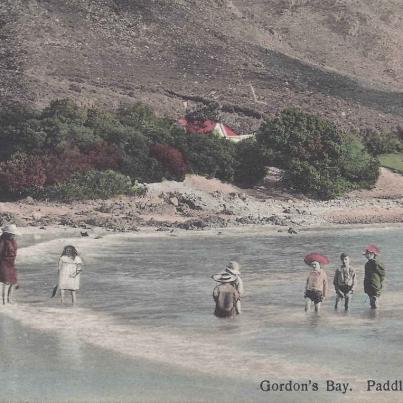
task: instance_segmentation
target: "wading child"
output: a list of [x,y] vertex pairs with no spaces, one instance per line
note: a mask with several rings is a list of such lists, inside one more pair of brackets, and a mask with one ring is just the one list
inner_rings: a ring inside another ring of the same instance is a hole
[[345,311],[349,310],[349,303],[351,299],[356,286],[356,274],[354,269],[350,265],[350,258],[347,254],[343,253],[340,255],[341,263],[342,261],[341,267],[336,269],[333,283],[335,288],[336,294],[335,309],[337,310],[339,302],[344,298],[344,303]]
[[15,224],[10,224],[2,228],[2,233],[0,239],[0,281],[2,283],[2,300],[3,304],[12,303],[13,288],[18,288],[17,281],[17,274],[15,265],[15,261],[17,253],[17,244],[15,238],[19,234]]
[[221,283],[213,289],[213,298],[216,304],[215,310],[214,314],[218,317],[224,318],[225,317],[233,317],[237,313],[236,304],[240,297],[235,285],[236,280],[237,280],[236,276],[226,272],[211,276],[214,280]]
[[326,298],[328,290],[328,280],[327,275],[325,271],[321,266],[329,264],[328,258],[324,256],[317,253],[311,253],[304,257],[304,262],[312,267],[312,269],[307,278],[304,297],[305,297],[305,311],[309,311],[311,306],[312,301],[314,303],[315,311],[319,313],[321,302]]
[[[61,295],[61,303],[64,304],[64,298],[66,290],[71,292],[72,302],[73,306],[76,302],[76,292],[80,287],[80,274],[82,270],[82,261],[78,254],[77,250],[74,246],[68,245],[64,249],[59,259],[58,266],[58,283],[57,288],[60,289]],[[55,295],[57,290],[55,290],[53,295]]]
[[382,289],[383,281],[385,277],[385,270],[383,264],[376,257],[381,253],[378,247],[374,245],[368,245],[366,249],[363,254],[364,254],[368,261],[365,265],[364,292],[369,296],[370,302],[370,307],[373,309],[377,309],[379,305],[378,300],[381,294]]
[[[234,261],[230,261],[227,266],[225,270],[225,272],[226,272],[235,276],[236,276],[235,287],[239,294],[239,297],[240,298],[244,295],[244,289],[243,282],[240,276],[240,266],[238,262]],[[238,300],[236,304],[236,308],[237,314],[241,314],[241,302],[238,298]]]

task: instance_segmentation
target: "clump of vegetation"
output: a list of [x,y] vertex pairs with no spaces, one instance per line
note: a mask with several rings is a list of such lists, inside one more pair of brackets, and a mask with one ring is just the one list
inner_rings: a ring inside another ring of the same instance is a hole
[[[329,121],[295,110],[286,110],[277,118],[264,121],[255,139],[246,140],[236,144],[216,135],[188,134],[172,120],[156,116],[150,108],[140,103],[122,106],[114,112],[108,112],[93,108],[88,109],[80,107],[68,99],[52,101],[47,108],[38,111],[22,106],[11,106],[0,111],[0,193],[3,198],[16,198],[28,195],[59,200],[76,200],[81,198],[110,197],[116,194],[133,194],[133,184],[160,181],[164,178],[182,180],[187,172],[248,186],[256,184],[265,176],[265,165],[273,165],[285,169],[284,181],[293,189],[315,197],[326,198],[337,197],[349,189],[372,186],[377,177],[379,164],[375,156],[381,151],[398,149],[398,143],[373,136],[372,140],[365,143],[367,150],[359,139],[341,132]],[[216,119],[218,111],[217,104],[212,104],[188,114],[187,118],[191,120]]]
[[103,171],[91,170],[85,172],[75,173],[68,181],[41,189],[37,189],[33,190],[33,195],[39,199],[55,200],[69,202],[77,200],[94,199],[107,199],[117,195],[128,195],[141,196],[145,194],[146,190],[146,186],[140,186],[132,181],[129,177],[117,172],[110,170]]
[[237,143],[236,149],[236,160],[237,162],[234,175],[234,179],[237,184],[247,187],[255,185],[263,179],[266,174],[266,159],[261,147],[260,147],[255,138],[250,138]]
[[211,120],[215,122],[219,121],[220,120],[220,116],[219,105],[217,102],[212,102],[210,103],[201,107],[199,107],[192,111],[190,111],[186,114],[185,118],[189,121],[200,121]]
[[164,168],[166,173],[163,175],[168,179],[183,180],[187,171],[188,171],[188,166],[182,153],[182,152],[175,148],[166,144],[154,144],[150,146],[150,156],[154,158],[161,163]]
[[371,155],[378,156],[378,155],[391,153],[403,151],[403,144],[401,134],[398,132],[382,132],[372,129],[368,129],[361,132],[361,137],[364,144],[366,148]]
[[379,156],[379,161],[382,166],[390,169],[403,175],[403,153],[392,153],[388,154],[383,154]]
[[[129,177],[131,181],[148,182],[157,182],[164,178],[180,180],[184,179],[186,172],[191,172],[228,181],[233,181],[235,168],[235,145],[225,139],[214,136],[198,135],[188,135],[173,120],[157,117],[150,108],[143,104],[123,105],[115,112],[107,112],[93,108],[89,109],[81,108],[69,99],[51,101],[50,105],[39,112],[24,106],[15,105],[0,111],[0,186],[3,198],[17,198],[30,193],[35,189],[44,189],[66,183],[73,175],[93,170],[100,171],[113,170]],[[214,106],[209,113],[213,113]]]
[[258,144],[264,149],[264,154],[270,156],[274,165],[285,170],[284,180],[286,184],[297,191],[322,199],[330,199],[341,195],[348,190],[372,186],[378,177],[379,165],[377,159],[369,155],[359,140],[342,132],[330,121],[293,109],[282,111],[279,117],[264,122],[259,131],[257,137]]

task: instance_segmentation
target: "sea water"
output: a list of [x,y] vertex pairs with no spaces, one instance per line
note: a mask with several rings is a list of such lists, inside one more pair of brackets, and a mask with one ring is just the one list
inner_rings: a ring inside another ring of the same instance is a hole
[[[403,378],[403,358],[400,352],[403,329],[402,264],[401,227],[384,228],[315,230],[294,235],[259,232],[249,233],[196,233],[174,236],[167,234],[148,236],[137,234],[108,235],[101,238],[67,238],[63,235],[21,240],[17,263],[21,288],[16,293],[17,304],[0,308],[0,371],[2,382],[1,400],[88,401],[285,401],[403,401],[403,392],[383,393],[367,392],[367,381],[371,379],[381,382]],[[213,314],[212,290],[216,284],[209,276],[223,270],[229,260],[239,260],[246,293],[242,300],[242,314],[234,319],[218,319]],[[57,278],[57,260],[66,244],[75,244],[85,263],[77,305],[74,309],[67,300],[63,307],[58,298],[49,299]],[[325,254],[331,262],[327,269],[331,292],[320,313],[304,312],[304,287],[309,268],[303,261],[304,254],[315,251]],[[380,246],[387,273],[380,310],[371,310],[362,286],[365,260],[361,252],[369,242]],[[340,252],[348,253],[357,272],[358,284],[349,312],[334,312],[333,272],[340,263]],[[263,380],[273,385],[290,382],[308,387],[308,392],[266,392],[259,389]],[[350,384],[346,393],[327,389],[327,380]],[[319,391],[311,389],[315,382]]]

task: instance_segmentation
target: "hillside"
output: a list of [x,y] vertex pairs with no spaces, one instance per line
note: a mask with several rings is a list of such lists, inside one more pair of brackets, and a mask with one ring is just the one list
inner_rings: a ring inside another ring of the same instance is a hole
[[403,5],[397,0],[386,2],[379,0],[247,0],[3,0],[0,5],[0,94],[2,102],[13,101],[28,102],[41,107],[53,98],[72,97],[82,104],[114,108],[121,102],[144,101],[160,113],[179,118],[185,111],[185,101],[192,107],[195,101],[215,100],[220,103],[225,121],[243,132],[256,129],[263,113],[273,114],[286,107],[293,106],[328,117],[345,127],[371,127],[388,128],[403,124],[403,66],[400,45],[403,38]]

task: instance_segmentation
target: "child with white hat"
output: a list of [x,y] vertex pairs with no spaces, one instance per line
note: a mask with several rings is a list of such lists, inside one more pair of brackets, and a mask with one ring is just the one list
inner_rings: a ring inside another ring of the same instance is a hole
[[215,310],[214,314],[218,317],[233,317],[236,312],[236,304],[240,297],[235,285],[236,280],[236,276],[227,272],[223,272],[212,276],[212,279],[220,283],[219,285],[214,288],[213,293],[213,298],[216,304]]
[[[244,289],[243,282],[240,276],[240,266],[238,262],[234,261],[230,261],[226,267],[225,272],[229,273],[236,276],[235,287],[239,293],[239,295],[241,298],[244,294]],[[239,315],[241,312],[241,302],[239,298],[236,304],[236,310]]]

